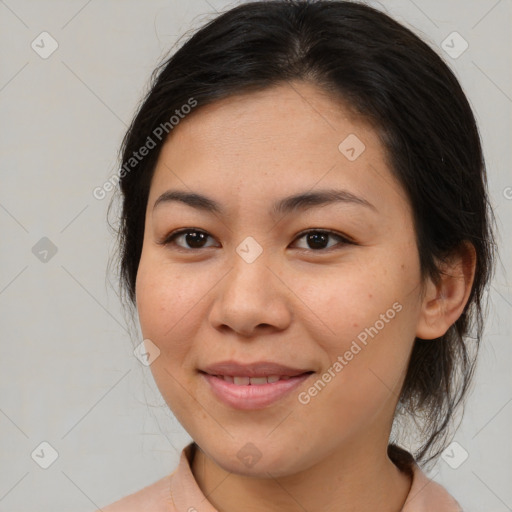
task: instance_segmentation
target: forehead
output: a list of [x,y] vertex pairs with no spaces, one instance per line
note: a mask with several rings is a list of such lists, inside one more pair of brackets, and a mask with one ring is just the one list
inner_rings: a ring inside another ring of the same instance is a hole
[[384,197],[383,187],[390,196],[401,192],[386,164],[386,155],[377,133],[369,124],[356,116],[352,108],[313,85],[305,83],[286,83],[265,90],[232,96],[197,109],[183,119],[173,130],[162,148],[151,186],[150,203],[168,187],[207,192],[232,202],[239,201],[241,206],[246,199],[261,201],[274,197],[279,190],[294,193],[305,189],[343,187],[360,196],[374,195]]
[[339,143],[348,130],[359,132],[360,137],[371,138],[372,145],[378,145],[379,141],[371,126],[355,113],[351,105],[328,94],[317,86],[303,82],[293,82],[280,84],[260,91],[234,95],[204,106],[199,106],[175,128],[168,139],[168,144],[175,147],[185,140],[192,145],[219,151],[231,149],[247,150],[264,145],[268,151],[291,148],[300,149],[304,141],[318,142],[323,141],[322,150],[330,144],[337,156]]

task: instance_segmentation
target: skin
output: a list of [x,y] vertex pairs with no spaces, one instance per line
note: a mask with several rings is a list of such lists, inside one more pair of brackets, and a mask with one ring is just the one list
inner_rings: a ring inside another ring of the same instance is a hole
[[[442,335],[461,313],[469,295],[474,269],[471,248],[452,259],[448,275],[436,286],[429,280],[422,284],[411,209],[405,193],[388,168],[383,147],[372,127],[350,113],[350,109],[311,84],[295,82],[222,100],[193,112],[176,126],[162,149],[149,192],[142,254],[136,282],[137,307],[143,336],[159,347],[160,355],[150,366],[158,387],[173,413],[200,448],[190,466],[201,489],[218,511],[285,511],[399,511],[405,501],[412,482],[387,457],[387,447],[394,412],[415,336],[428,340]],[[316,372],[297,390],[264,409],[238,411],[217,400],[197,369],[227,359],[245,362],[268,360]],[[372,208],[346,201],[276,216],[268,212],[273,203],[284,196],[328,188],[345,189],[373,204]],[[309,389],[365,329],[373,325],[397,302],[403,307],[308,404],[300,404],[297,394]],[[200,193],[218,201],[226,211],[223,215],[204,212],[179,202],[165,202],[152,209],[157,198],[169,189]],[[355,242],[346,244],[334,236],[324,242],[333,250],[319,248],[298,234],[307,229],[333,230]],[[197,250],[182,235],[166,246],[159,243],[172,232],[182,228],[200,229],[209,235]],[[337,146],[351,133],[365,143],[365,151],[351,162]],[[250,235],[264,250],[254,262],[248,264],[235,250]],[[236,455],[249,442],[256,446],[262,457],[250,468]]]

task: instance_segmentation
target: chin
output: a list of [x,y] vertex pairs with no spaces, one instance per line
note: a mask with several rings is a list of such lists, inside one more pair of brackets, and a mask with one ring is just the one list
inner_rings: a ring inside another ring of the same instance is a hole
[[305,460],[299,459],[296,447],[288,449],[282,446],[278,448],[267,441],[262,440],[259,445],[249,442],[243,444],[241,448],[232,447],[233,451],[220,448],[207,452],[210,458],[220,467],[224,470],[238,475],[258,478],[281,477],[293,474],[309,467]]

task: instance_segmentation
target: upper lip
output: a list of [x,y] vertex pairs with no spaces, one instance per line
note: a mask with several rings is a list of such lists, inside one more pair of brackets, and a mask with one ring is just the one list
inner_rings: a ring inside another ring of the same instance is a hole
[[302,368],[294,368],[282,365],[278,363],[267,361],[263,361],[244,364],[233,361],[222,361],[202,368],[202,371],[212,375],[240,376],[245,377],[267,377],[272,375],[285,376],[296,376],[308,372],[313,370]]

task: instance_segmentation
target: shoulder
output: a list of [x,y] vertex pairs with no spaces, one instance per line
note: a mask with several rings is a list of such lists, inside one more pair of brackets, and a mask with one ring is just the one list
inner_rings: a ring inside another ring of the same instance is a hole
[[404,507],[402,512],[420,512],[434,510],[438,512],[463,512],[461,507],[454,497],[450,495],[446,489],[438,483],[428,478],[422,470],[416,465],[414,469],[412,486]]
[[115,502],[101,508],[101,512],[144,512],[148,511],[155,512],[175,512],[171,497],[170,490],[172,475],[167,476],[143,488],[138,491],[128,495]]
[[178,465],[172,473],[149,485],[131,494],[130,494],[111,504],[95,511],[96,512],[176,512],[177,508],[185,510],[184,503],[196,501],[202,496],[190,468],[190,462],[192,459],[195,447],[195,443],[191,443],[182,450]]
[[411,454],[395,445],[391,445],[388,449],[388,453],[390,457],[397,466],[411,477],[412,481],[410,490],[403,508],[401,512],[429,512],[433,510],[437,512],[463,512],[458,502],[448,492],[443,486],[433,480],[428,478],[416,462]]

